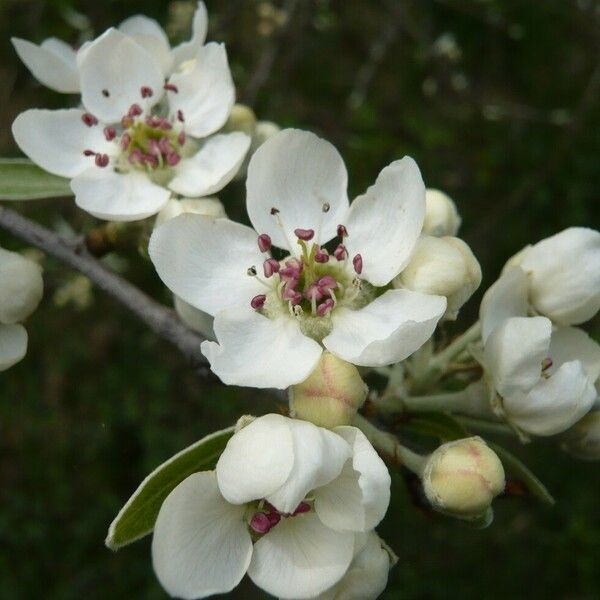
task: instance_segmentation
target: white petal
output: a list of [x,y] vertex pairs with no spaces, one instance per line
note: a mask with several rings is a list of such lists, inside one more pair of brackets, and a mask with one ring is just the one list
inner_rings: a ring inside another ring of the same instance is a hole
[[206,37],[208,25],[208,17],[206,7],[203,1],[199,1],[192,22],[192,35],[189,41],[183,42],[172,49],[172,55],[174,64],[179,66],[182,62],[194,58],[197,52],[204,44]]
[[265,257],[259,252],[256,233],[248,227],[225,219],[215,219],[193,214],[182,214],[155,229],[150,239],[149,254],[163,282],[176,294],[192,305],[212,315],[226,308],[237,306],[247,307],[254,296],[264,292],[265,288],[256,277],[249,276],[247,272],[251,266],[260,267]]
[[532,246],[523,253],[521,267],[531,275],[530,300],[536,310],[560,324],[580,324],[592,318],[600,308],[600,232],[591,229],[574,227],[565,230]]
[[77,109],[50,110],[30,109],[18,115],[12,126],[12,133],[20,149],[34,162],[50,173],[70,178],[79,174],[94,164],[94,157],[84,156],[83,152],[87,149],[102,153],[112,153],[115,145],[105,141],[101,124],[89,127],[82,122],[84,111]]
[[214,318],[209,314],[194,307],[175,295],[174,300],[174,307],[177,314],[184,323],[193,330],[198,332],[206,338],[210,340],[215,340],[213,325]]
[[292,433],[289,423],[290,419],[278,414],[268,414],[255,420],[240,430],[230,439],[217,464],[216,471],[219,488],[222,495],[232,504],[241,504],[264,498],[281,487],[288,478],[294,464],[294,446]]
[[181,199],[171,198],[157,216],[154,227],[158,227],[167,221],[176,217],[184,213],[189,213],[207,216],[214,219],[227,217],[223,204],[216,198],[210,198],[183,198]]
[[406,157],[392,163],[381,171],[374,185],[368,188],[365,194],[358,197],[353,201],[345,223],[349,234],[345,244],[351,257],[357,254],[361,254],[363,265],[361,277],[377,286],[383,286],[389,283],[408,263],[422,229],[425,213],[425,187],[418,166],[412,158]]
[[240,131],[228,134],[220,134],[209,138],[196,154],[181,161],[175,169],[175,175],[169,184],[169,188],[177,193],[187,196],[194,197],[203,196],[217,192],[230,182],[238,171],[250,146],[251,138]]
[[502,324],[495,328],[488,339],[484,349],[484,361],[487,371],[491,374],[495,388],[501,396],[507,397],[517,392],[525,393],[538,382],[542,371],[542,363],[549,355],[551,324],[546,317],[514,317],[504,320]]
[[252,559],[248,571],[249,576],[255,584],[270,594],[283,599],[303,597],[314,597],[339,581],[346,571],[352,559],[353,549],[353,534],[348,532],[337,532],[325,527],[314,513],[310,512],[283,520],[255,544]]
[[205,137],[221,128],[227,120],[235,99],[235,90],[228,62],[226,50],[224,44],[210,43],[199,49],[192,60],[183,64],[171,77],[169,82],[177,87],[179,93],[170,93],[169,98],[171,115],[175,115],[179,110],[183,111],[185,132],[195,137]]
[[[203,342],[200,348],[208,360],[214,373],[226,384],[264,388],[275,388],[284,389],[307,378],[317,365],[322,351],[318,343],[302,334],[295,320],[284,316],[276,319],[269,319],[250,308],[248,299],[247,306],[230,308],[217,313],[213,325],[217,342]],[[227,290],[221,292],[227,294]]]
[[246,572],[252,556],[252,542],[244,517],[246,507],[229,504],[220,494],[213,471],[192,474],[171,492],[162,505],[155,524],[152,545],[153,566],[160,583],[171,596],[186,599],[199,598],[230,591],[238,584]]
[[[251,221],[257,232],[269,234],[276,246],[289,249],[293,254],[298,252],[297,239],[293,232],[298,228],[315,230],[315,242],[324,243],[336,236],[337,226],[344,222],[348,209],[347,186],[347,172],[342,158],[333,145],[310,132],[293,129],[286,129],[274,135],[264,142],[252,156],[249,163],[247,181],[247,209]],[[271,215],[271,208],[279,209],[279,215]],[[329,205],[329,212],[323,212],[324,203]]]
[[423,345],[432,335],[437,323],[446,310],[446,301],[445,297],[427,295],[407,290],[389,290],[359,311],[339,307],[332,312],[333,332],[322,340],[328,350],[347,361],[360,366],[382,366],[398,362],[405,359]]
[[345,463],[352,456],[352,450],[349,444],[340,436],[326,429],[317,426],[309,422],[295,419],[288,419],[288,425],[292,434],[294,463],[291,471],[287,479],[279,489],[266,496],[267,500],[281,512],[290,513],[294,511],[311,490],[315,490],[326,485],[339,476]]
[[550,348],[550,358],[552,359],[554,367],[560,367],[563,363],[576,360],[581,362],[590,380],[594,383],[600,376],[600,345],[593,340],[587,333],[580,329],[572,327],[558,327],[552,334]]
[[[160,100],[163,94],[163,76],[160,66],[148,52],[127,36],[112,27],[88,46],[84,53],[80,52],[77,57],[81,80],[82,102],[87,109],[102,121],[109,122],[117,122],[125,115],[132,104],[137,103],[143,108],[152,106]],[[152,97],[142,98],[141,87],[149,87],[153,92]]]
[[152,56],[155,62],[160,66],[162,71],[165,76],[169,74],[173,64],[171,53],[170,45],[166,34],[158,22],[143,15],[135,15],[125,20],[120,24],[118,29],[123,33],[130,37]]
[[[341,580],[332,588],[314,600],[376,600],[387,586],[388,576],[392,561],[389,550],[385,547],[378,535],[373,531],[369,531],[363,543],[359,544],[355,541],[355,556],[347,572]],[[356,548],[359,545],[358,552]]]
[[0,371],[4,371],[23,359],[27,351],[28,337],[26,330],[21,324],[10,324],[8,325],[0,324]]
[[23,39],[12,37],[11,41],[20,58],[35,78],[48,88],[64,93],[79,93],[79,76],[76,65],[75,52],[69,45],[56,38],[50,38],[46,40],[39,46]]
[[43,295],[43,286],[42,269],[36,262],[27,259],[18,253],[5,250],[0,247],[0,323],[11,324],[23,321],[36,309]]
[[536,435],[545,436],[557,434],[569,428],[585,415],[592,407],[597,396],[595,387],[587,375],[581,362],[577,361],[565,363],[552,375],[547,379],[542,379],[525,395],[517,395],[504,398],[504,407],[510,420],[523,430]]
[[315,510],[324,524],[336,530],[367,531],[373,529],[384,517],[389,504],[391,479],[386,466],[362,432],[354,427],[337,427],[334,431],[345,439],[353,448],[352,462],[345,465],[342,475],[326,486],[315,490]]
[[118,221],[131,221],[144,219],[157,213],[169,200],[170,192],[164,188],[151,182],[147,175],[142,172],[133,171],[123,174],[117,173],[109,167],[104,168],[92,167],[72,180],[71,185],[77,205],[97,218]]
[[480,306],[480,317],[482,324],[482,338],[485,343],[492,331],[505,320],[512,317],[527,317],[527,302],[528,278],[524,271],[518,267],[511,267],[503,273],[500,277],[485,293]]

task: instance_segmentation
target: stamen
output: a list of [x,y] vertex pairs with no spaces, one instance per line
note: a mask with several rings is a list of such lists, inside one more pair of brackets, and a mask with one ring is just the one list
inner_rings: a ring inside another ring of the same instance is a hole
[[164,89],[167,91],[172,91],[170,92],[178,93],[178,89],[176,85],[169,83],[165,83],[164,85]]
[[272,242],[270,236],[266,234],[260,234],[258,237],[258,246],[260,251],[262,252],[266,252],[270,250],[272,246]]
[[263,269],[265,277],[268,278],[272,276],[273,274],[278,272],[280,268],[279,262],[276,259],[270,258],[265,260],[263,264]]
[[83,151],[84,156],[88,156],[87,157],[91,156],[95,156],[96,154],[96,152],[90,149],[87,149]]
[[177,139],[178,143],[182,146],[185,144],[186,139],[186,135],[184,131],[181,131],[178,135]]
[[339,261],[343,261],[347,256],[347,252],[345,247],[343,244],[339,244],[334,251],[334,257]]
[[363,265],[363,263],[362,258],[360,254],[356,254],[358,255],[355,255],[352,262],[356,273],[360,275],[362,271]]
[[271,511],[267,516],[268,516],[271,527],[275,526],[276,525],[280,522],[281,518],[281,514],[277,511],[274,508],[272,513]]
[[294,234],[300,239],[304,241],[310,241],[314,236],[314,230],[310,229],[306,229],[298,228],[294,230]]
[[346,228],[344,225],[340,224],[337,228],[337,234],[338,236],[343,238],[348,236],[348,233]]
[[177,118],[180,122],[184,122],[184,115],[182,110],[180,109],[178,109],[176,114]]
[[131,141],[131,137],[128,133],[124,133],[121,137],[120,144],[121,149],[125,151],[129,146]]
[[121,122],[121,126],[125,129],[127,129],[133,125],[133,119],[126,115],[122,117]]
[[553,361],[549,356],[542,361],[542,371],[546,371],[547,370],[553,366]]
[[140,91],[142,98],[147,98],[153,96],[153,89],[147,86],[142,86],[140,90]]
[[111,141],[116,137],[117,133],[115,128],[113,127],[105,127],[103,131],[105,138],[107,141]]
[[133,103],[130,107],[128,111],[127,116],[132,118],[138,116],[142,114],[143,110],[139,104]]
[[270,210],[270,214],[273,216],[279,214],[279,209],[272,207]]
[[283,299],[290,301],[293,306],[298,305],[301,301],[302,297],[301,293],[292,288],[288,283],[282,295]]
[[103,154],[97,153],[95,157],[95,164],[99,167],[106,167],[109,163],[109,158],[107,154]]
[[320,263],[325,263],[329,261],[329,254],[324,250],[323,250],[319,247],[318,247],[315,253],[315,257],[314,258],[315,262]]
[[329,212],[330,208],[330,204],[326,202],[322,205],[322,212],[325,213]]
[[171,166],[175,166],[180,162],[181,158],[181,156],[175,151],[173,151],[166,154],[166,160],[168,165]]
[[255,276],[257,275],[257,271],[255,266],[251,266],[251,267],[247,269],[247,274],[250,276]]
[[324,316],[334,308],[335,304],[334,300],[331,298],[329,298],[326,300],[317,307],[317,315],[321,317]]
[[264,294],[260,294],[252,298],[251,303],[250,303],[252,308],[256,310],[260,309],[264,306],[266,299],[266,295]]
[[110,93],[107,89],[103,89],[102,92],[101,92],[104,97],[110,97]]
[[268,515],[263,512],[257,512],[252,518],[250,524],[250,528],[257,533],[261,534],[265,534],[271,529],[272,525]]
[[88,112],[87,112],[83,114],[81,118],[83,122],[86,126],[91,127],[98,124],[98,119],[92,114]]
[[312,509],[311,508],[309,504],[305,502],[301,502],[298,506],[294,511],[291,516],[294,516],[308,512]]

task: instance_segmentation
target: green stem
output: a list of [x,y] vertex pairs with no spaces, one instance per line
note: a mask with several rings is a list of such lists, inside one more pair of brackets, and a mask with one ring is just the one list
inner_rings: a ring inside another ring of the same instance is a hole
[[441,411],[446,412],[452,412],[464,410],[470,399],[464,390],[457,392],[418,396],[406,397],[400,400],[405,410],[412,413]]
[[481,334],[481,325],[480,321],[479,320],[451,343],[443,350],[434,356],[430,361],[429,370],[438,370],[443,371],[445,367],[453,358],[457,356],[465,350],[467,346],[479,338]]
[[487,434],[496,434],[506,436],[516,436],[515,430],[511,428],[511,427],[500,422],[495,422],[477,418],[462,416],[458,416],[457,420],[468,429]]
[[429,457],[421,455],[400,444],[399,440],[392,434],[379,429],[364,417],[357,413],[354,418],[354,426],[360,429],[375,448],[395,462],[399,463],[421,477]]

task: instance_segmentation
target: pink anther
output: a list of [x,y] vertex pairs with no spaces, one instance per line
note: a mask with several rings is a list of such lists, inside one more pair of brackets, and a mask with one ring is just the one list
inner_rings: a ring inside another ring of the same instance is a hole
[[258,246],[260,251],[262,252],[266,252],[270,250],[272,246],[272,242],[270,236],[266,234],[260,234],[258,237]]
[[264,306],[266,299],[266,295],[262,294],[261,294],[252,298],[251,303],[251,307],[256,310],[260,309]]
[[300,239],[304,241],[309,241],[313,238],[315,233],[313,229],[306,229],[298,228],[294,230],[294,234]]

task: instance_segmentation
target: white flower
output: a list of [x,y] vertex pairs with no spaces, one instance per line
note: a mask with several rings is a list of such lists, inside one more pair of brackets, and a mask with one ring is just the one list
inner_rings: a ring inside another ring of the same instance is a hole
[[383,518],[389,502],[390,480],[386,467],[362,433],[353,427],[338,427],[334,433],[307,422],[270,414],[255,420],[232,437],[217,464],[216,470],[192,474],[173,490],[162,505],[155,525],[152,547],[154,569],[163,587],[174,597],[199,598],[232,590],[247,572],[254,583],[272,595],[282,598],[314,597],[338,583],[351,565],[355,549],[355,532],[369,532]]
[[172,192],[191,197],[208,195],[223,188],[233,177],[241,164],[250,144],[250,137],[240,132],[212,135],[226,122],[234,100],[234,90],[224,45],[213,43],[198,47],[193,58],[187,61],[165,81],[164,72],[156,56],[119,30],[111,29],[77,53],[83,109],[48,110],[34,109],[20,114],[13,124],[13,136],[28,157],[49,172],[72,179],[71,186],[78,206],[99,218],[124,221],[139,220],[157,213],[168,202]]
[[34,262],[25,258],[19,254],[0,248],[0,371],[6,370],[21,360],[26,354],[28,339],[26,329],[19,323],[26,319],[37,307],[43,295],[43,281],[40,267]]
[[[508,302],[519,306],[520,315],[531,314],[542,315],[561,325],[573,325],[580,324],[592,318],[600,309],[600,232],[588,228],[573,227],[525,248],[509,261],[503,275],[486,293],[485,303],[493,310],[496,304],[504,305]],[[516,275],[514,269],[521,269],[527,277]],[[508,276],[514,282],[514,286],[504,281]]]
[[[194,199],[190,198],[176,199],[172,198],[157,215],[154,227],[157,227],[169,220],[181,214],[187,213],[203,215],[212,218],[226,218],[226,212],[221,202],[216,198],[204,198]],[[174,308],[180,319],[190,328],[200,333],[208,339],[214,339],[213,317],[207,313],[196,308],[175,295],[174,300]]]
[[[151,54],[160,66],[165,76],[171,75],[184,61],[194,58],[198,50],[204,45],[208,22],[207,12],[204,2],[199,2],[193,18],[191,39],[171,48],[165,32],[155,20],[142,15],[136,15],[127,19],[117,28]],[[17,53],[34,77],[44,85],[56,91],[64,93],[79,93],[81,89],[77,60],[77,53],[71,46],[56,38],[45,39],[39,46],[21,38],[11,39]],[[84,44],[83,51],[89,44]]]
[[502,399],[500,412],[511,422],[523,431],[537,435],[553,435],[567,429],[589,411],[596,398],[594,383],[600,374],[600,347],[584,332],[578,328],[559,326],[553,328],[551,320],[543,316],[526,317],[531,310],[528,299],[532,276],[517,266],[509,266],[484,296],[480,310],[484,348],[483,362],[493,388]]
[[[346,189],[348,176],[342,158],[332,145],[308,132],[286,129],[267,140],[252,157],[248,168],[247,209],[254,229],[223,219],[212,220],[192,215],[181,215],[153,231],[148,250],[161,278],[173,292],[197,308],[215,316],[214,327],[218,343],[206,342],[201,346],[215,373],[227,384],[283,388],[302,381],[314,370],[324,348],[345,361],[364,366],[379,366],[399,362],[416,350],[431,336],[446,307],[446,298],[406,290],[382,289],[408,264],[423,225],[425,189],[417,165],[409,157],[392,163],[381,172],[375,184],[349,206]],[[269,252],[271,244],[285,250],[287,258],[275,260]],[[338,235],[338,247],[322,247]]]
[[426,189],[426,209],[423,230],[424,234],[438,237],[447,236],[455,236],[461,224],[461,219],[459,215],[455,204],[449,196],[440,190],[432,189]]
[[354,557],[348,570],[342,579],[334,586],[318,596],[313,600],[375,600],[386,589],[389,571],[397,561],[397,557],[373,530],[367,533],[355,533]]
[[600,410],[593,410],[586,415],[570,429],[566,432],[565,436],[561,442],[561,448],[573,456],[581,460],[594,461],[600,460]]
[[423,235],[419,239],[410,262],[400,275],[393,280],[394,288],[404,288],[427,294],[435,294],[447,297],[447,308],[444,318],[452,320],[456,319],[459,310],[478,288],[482,277],[480,265],[469,247],[463,240],[453,237],[436,237]]

